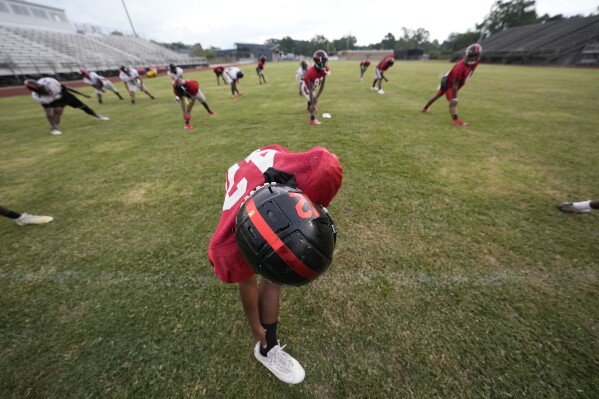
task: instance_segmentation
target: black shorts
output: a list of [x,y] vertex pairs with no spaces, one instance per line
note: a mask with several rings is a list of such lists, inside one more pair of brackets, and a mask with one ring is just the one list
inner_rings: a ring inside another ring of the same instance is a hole
[[71,93],[63,86],[61,94],[63,96],[59,99],[52,102],[48,104],[41,104],[45,108],[61,108],[66,106],[70,106],[74,108],[82,108],[86,106],[83,102],[79,100],[76,96]]

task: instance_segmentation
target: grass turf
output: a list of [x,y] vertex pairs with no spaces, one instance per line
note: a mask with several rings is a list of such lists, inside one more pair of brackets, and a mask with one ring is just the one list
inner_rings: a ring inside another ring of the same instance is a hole
[[[216,86],[212,72],[189,73],[186,77],[197,79],[218,117],[210,119],[199,103],[193,111],[195,132],[186,132],[167,77],[146,80],[156,102],[141,94],[135,107],[107,92],[104,105],[84,100],[112,120],[103,123],[69,107],[63,116],[62,137],[51,137],[41,108],[25,96],[0,100],[0,185],[2,204],[17,210],[56,217],[50,225],[18,227],[7,220],[0,220],[0,397],[221,397],[340,398],[407,397],[422,398],[595,397],[599,389],[598,291],[599,221],[597,215],[566,215],[554,209],[559,201],[597,197],[599,188],[596,171],[599,148],[599,71],[591,70],[482,65],[460,95],[460,116],[472,124],[467,128],[451,127],[445,99],[438,100],[429,115],[418,112],[450,65],[446,63],[398,62],[388,73],[385,96],[369,91],[372,67],[361,85],[357,62],[331,62],[332,71],[318,108],[334,116],[321,127],[309,127],[305,101],[298,96],[294,76],[296,63],[266,64],[267,85],[259,86],[251,64],[240,85],[243,96],[233,103],[227,86]],[[299,152],[319,144],[338,154],[344,167],[344,185],[330,208],[339,230],[336,258],[328,272],[311,286],[283,291],[280,338],[306,369],[306,380],[299,386],[285,386],[252,358],[253,343],[234,286],[221,283],[213,274],[205,253],[222,205],[226,168],[259,147],[273,142]]]

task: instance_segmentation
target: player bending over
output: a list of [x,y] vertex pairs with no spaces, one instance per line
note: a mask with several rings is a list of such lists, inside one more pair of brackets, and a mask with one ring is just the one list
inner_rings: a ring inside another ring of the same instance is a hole
[[298,93],[301,97],[303,93],[302,88],[304,77],[308,69],[308,64],[305,60],[301,60],[299,65],[300,65],[298,69],[296,71],[296,80],[299,86]]
[[310,125],[320,125],[323,123],[316,119],[316,106],[324,87],[326,81],[326,77],[329,72],[329,68],[327,67],[328,57],[327,53],[323,50],[319,50],[314,53],[313,58],[314,64],[306,71],[302,85],[302,92],[308,101],[307,108],[310,115]]
[[219,65],[213,68],[213,71],[216,76],[217,84],[218,85],[220,86],[220,78],[222,78],[223,82],[226,83],[226,82],[223,75],[225,69],[224,67]]
[[103,96],[104,90],[109,90],[113,92],[120,100],[124,100],[120,93],[115,87],[110,80],[96,73],[97,72],[90,71],[85,68],[81,68],[80,72],[83,77],[83,82],[88,85],[92,86],[95,90],[99,103],[102,104],[103,102]]
[[191,116],[191,111],[195,103],[196,99],[200,101],[206,110],[211,115],[216,115],[210,108],[204,95],[199,88],[199,83],[194,80],[189,80],[177,79],[173,84],[173,88],[175,95],[179,98],[186,98],[189,100],[187,106],[184,101],[180,101],[181,108],[183,113],[183,117],[185,121],[185,129],[191,131],[194,127],[190,124]]
[[369,59],[367,58],[360,62],[360,82],[363,82],[363,76],[366,71],[370,65],[371,63]]
[[110,119],[98,114],[82,102],[76,97],[72,93],[81,95],[87,98],[92,98],[62,84],[54,78],[45,77],[38,80],[26,80],[25,83],[26,88],[31,91],[32,97],[35,101],[41,104],[44,109],[47,119],[51,127],[50,133],[53,135],[61,135],[62,133],[59,128],[60,120],[65,106],[70,106],[83,111],[99,120],[105,121]]
[[136,93],[138,89],[147,94],[152,100],[156,98],[150,94],[135,68],[130,68],[122,65],[119,69],[120,72],[119,75],[120,80],[124,82],[125,86],[131,97],[131,103],[135,104],[136,97]]
[[468,126],[468,123],[458,118],[457,111],[458,100],[457,93],[463,87],[474,72],[474,71],[481,61],[482,53],[482,48],[480,44],[476,43],[471,45],[466,49],[464,58],[455,64],[451,70],[443,76],[437,90],[437,92],[427,103],[422,110],[422,112],[428,112],[431,105],[444,94],[449,102],[449,109],[451,116],[453,125],[460,126]]
[[259,79],[259,83],[261,86],[263,81],[266,85],[266,81],[263,72],[264,66],[266,61],[266,57],[262,55],[259,59],[258,64],[256,68],[256,71]]
[[244,75],[240,69],[236,67],[229,67],[224,70],[223,76],[226,83],[230,84],[232,96],[232,99],[235,100],[238,96],[242,96],[238,89],[238,85],[239,81]]
[[4,207],[0,205],[0,215],[8,218],[14,220],[17,225],[22,226],[33,224],[45,224],[51,222],[54,218],[50,216],[40,216],[32,215],[25,213],[19,213]]
[[384,76],[384,72],[388,70],[394,64],[395,60],[394,55],[388,55],[380,61],[375,70],[375,78],[372,85],[371,89],[376,90],[380,95],[385,93],[382,87],[382,81],[384,80],[388,83],[388,79]]
[[[305,152],[294,153],[278,145],[271,145],[257,150],[228,169],[225,199],[220,218],[209,245],[208,256],[216,274],[224,283],[237,283],[244,313],[256,343],[253,351],[255,358],[278,378],[286,383],[295,384],[302,382],[305,376],[305,371],[298,361],[284,351],[277,337],[277,331],[279,318],[281,285],[304,285],[317,278],[331,263],[335,242],[336,230],[326,208],[340,189],[342,178],[342,168],[337,157],[325,148],[315,147]],[[255,272],[262,275],[259,284]]]

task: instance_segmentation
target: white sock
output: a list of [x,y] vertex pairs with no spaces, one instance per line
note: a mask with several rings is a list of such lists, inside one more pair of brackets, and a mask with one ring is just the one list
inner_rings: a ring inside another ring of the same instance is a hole
[[590,205],[591,201],[589,200],[586,201],[574,202],[573,205],[576,209],[584,211],[591,211],[591,209]]

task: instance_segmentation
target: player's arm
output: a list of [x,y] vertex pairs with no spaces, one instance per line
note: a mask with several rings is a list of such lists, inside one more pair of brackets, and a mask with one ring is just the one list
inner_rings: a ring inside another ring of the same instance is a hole
[[313,94],[314,88],[314,82],[310,80],[308,82],[308,89],[310,105],[310,111],[313,112],[315,108],[315,107],[316,97],[315,99]]
[[317,93],[316,100],[320,97],[320,96],[324,88],[326,80],[326,74],[322,79],[321,86],[320,84],[318,95]]
[[187,113],[184,99],[185,97],[186,96],[181,96],[181,101],[180,99],[179,103],[180,104],[182,111],[184,118],[186,114]]
[[[188,105],[187,106],[187,114],[190,114],[192,109],[194,105],[196,100],[196,96],[193,96],[189,101]],[[183,101],[180,102],[183,103]]]

